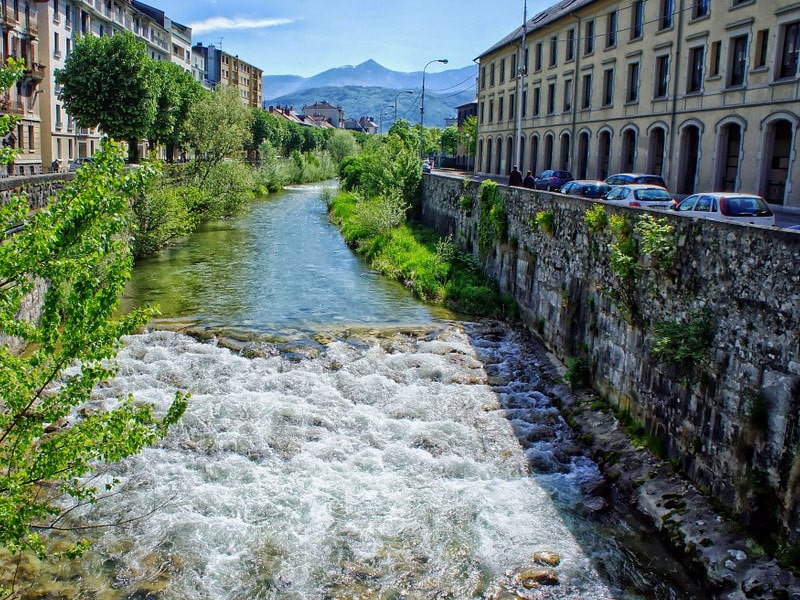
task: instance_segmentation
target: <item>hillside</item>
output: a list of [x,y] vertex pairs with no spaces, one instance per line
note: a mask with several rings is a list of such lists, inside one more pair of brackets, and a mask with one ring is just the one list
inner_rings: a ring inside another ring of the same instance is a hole
[[[389,128],[394,119],[394,103],[397,98],[397,118],[402,118],[414,123],[419,123],[422,76],[422,72],[405,73],[389,70],[371,60],[354,67],[350,66],[331,69],[309,78],[294,76],[264,76],[264,97],[266,106],[291,106],[300,113],[303,106],[323,101],[342,107],[347,118],[373,117],[376,123],[383,121],[384,130]],[[474,99],[477,66],[433,72],[425,71],[425,125],[444,128],[445,118],[456,117],[456,107]],[[412,90],[410,95],[403,90]]]

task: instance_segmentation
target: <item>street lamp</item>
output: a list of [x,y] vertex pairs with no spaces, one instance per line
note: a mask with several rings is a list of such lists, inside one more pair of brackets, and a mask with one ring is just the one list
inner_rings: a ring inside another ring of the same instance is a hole
[[428,62],[423,69],[420,111],[420,158],[422,158],[424,145],[424,108],[425,86],[425,75],[427,67],[431,64],[438,62],[444,64],[448,64],[448,59],[444,58],[442,59],[435,59]]
[[394,122],[398,121],[397,120],[397,100],[399,95],[403,93],[409,94],[413,94],[415,92],[412,90],[401,90],[401,91],[397,93],[394,99]]
[[382,132],[382,126],[383,116],[388,113],[385,112],[393,107],[391,106],[387,106],[382,109],[381,110],[379,121],[379,136]]

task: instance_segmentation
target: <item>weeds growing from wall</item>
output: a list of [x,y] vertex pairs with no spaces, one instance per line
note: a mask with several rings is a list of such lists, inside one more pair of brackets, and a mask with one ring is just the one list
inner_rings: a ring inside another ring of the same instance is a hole
[[714,325],[709,311],[705,309],[691,313],[687,321],[660,321],[655,323],[653,329],[653,341],[651,353],[658,360],[683,368],[697,371],[697,367],[707,364],[714,336]]
[[545,233],[552,236],[555,232],[555,216],[553,211],[545,210],[540,210],[535,216],[535,222],[536,228]]
[[500,194],[497,183],[488,179],[482,182],[479,195],[480,209],[480,216],[478,226],[478,248],[481,256],[486,256],[490,254],[496,243],[506,241],[508,229],[507,215],[503,196]]
[[675,236],[674,232],[675,228],[664,219],[657,219],[649,215],[644,215],[637,220],[636,231],[639,235],[641,251],[650,257],[652,266],[661,272],[667,272],[672,265],[676,252]]

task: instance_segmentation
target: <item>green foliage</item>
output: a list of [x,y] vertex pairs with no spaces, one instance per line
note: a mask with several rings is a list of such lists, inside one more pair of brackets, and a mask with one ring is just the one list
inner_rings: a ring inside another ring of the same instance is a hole
[[337,168],[327,151],[319,151],[304,153],[294,150],[288,160],[282,160],[277,162],[278,180],[286,184],[299,184],[336,178]]
[[218,86],[213,93],[205,95],[190,107],[187,122],[187,143],[195,151],[195,171],[202,181],[213,167],[228,158],[241,158],[246,147],[251,144],[252,134],[250,126],[251,112],[240,100],[238,91],[232,87]]
[[191,106],[203,96],[206,92],[191,74],[175,63],[164,61],[149,61],[150,75],[156,101],[155,118],[151,124],[147,135],[148,141],[152,146],[167,145],[167,161],[173,162],[175,149],[182,149],[186,142],[186,124]]
[[600,204],[595,204],[585,211],[585,220],[587,224],[589,232],[596,235],[602,233],[608,225],[609,220],[605,207]]
[[121,140],[138,140],[146,136],[156,115],[156,88],[145,44],[127,30],[111,36],[98,37],[93,35],[80,37],[65,62],[64,68],[55,70],[55,83],[62,86],[60,98],[67,113],[74,117],[82,127],[98,127],[112,139]]
[[[154,174],[150,165],[125,173],[122,147],[107,141],[95,156],[95,162],[81,169],[58,197],[51,200],[46,210],[28,213],[28,199],[18,196],[0,207],[0,232],[22,223],[19,233],[4,236],[0,245],[0,333],[7,342],[0,347],[0,463],[0,544],[14,554],[29,548],[45,556],[46,550],[38,531],[59,520],[65,495],[79,502],[93,502],[98,491],[86,477],[100,464],[119,460],[138,452],[164,435],[168,426],[178,421],[186,406],[186,397],[179,394],[166,414],[157,416],[150,406],[125,396],[108,402],[102,410],[78,411],[90,400],[93,388],[113,376],[116,367],[113,359],[123,337],[144,324],[154,311],[141,309],[124,316],[115,317],[122,291],[133,267],[127,236],[130,201]],[[23,301],[39,282],[46,284],[39,317],[29,321],[19,316]],[[84,545],[80,542],[68,555],[79,552]]]
[[587,385],[589,381],[589,370],[585,360],[579,357],[571,357],[566,362],[566,372],[565,377],[570,386],[574,387]]
[[479,266],[473,256],[458,251],[451,240],[438,238],[429,230],[415,224],[402,222],[392,227],[388,227],[391,216],[402,216],[392,212],[385,199],[362,200],[355,192],[341,192],[329,204],[331,219],[339,225],[346,241],[368,260],[375,269],[387,276],[402,282],[413,291],[416,296],[428,302],[444,305],[465,314],[498,316],[511,309],[511,303],[505,303],[500,297],[495,283],[481,274]]
[[456,155],[457,153],[460,135],[456,126],[449,126],[442,131],[440,139],[440,145],[443,152],[452,156]]
[[636,283],[640,272],[638,244],[633,236],[633,228],[629,222],[624,216],[616,214],[610,217],[609,222],[612,238],[608,246],[609,252],[610,269],[615,279],[615,284],[611,291],[612,300],[616,303],[619,308],[632,317],[637,316],[636,293]]
[[354,155],[358,153],[360,149],[351,131],[341,130],[336,129],[326,143],[325,148],[330,155],[335,164],[338,165],[346,158]]
[[709,310],[701,310],[691,313],[687,322],[678,322],[660,321],[654,325],[652,353],[655,358],[678,366],[689,367],[705,363],[708,359],[708,354],[713,342],[714,328]]
[[172,242],[193,232],[199,219],[190,209],[200,203],[201,191],[192,185],[172,185],[162,178],[146,187],[134,200],[131,205],[134,220],[132,228],[133,237],[132,241],[134,256],[140,256],[152,253]]
[[507,238],[508,225],[504,199],[500,193],[496,182],[487,178],[481,183],[479,198],[480,215],[478,226],[478,246],[481,256],[486,256],[492,251],[496,242],[504,242]]
[[535,216],[535,222],[539,230],[540,230],[549,235],[553,235],[555,231],[555,216],[553,211],[545,210],[540,210]]
[[639,233],[641,250],[647,255],[651,257],[652,263],[655,268],[663,271],[671,266],[676,252],[676,247],[674,233],[674,227],[664,219],[657,219],[649,215],[640,216],[635,230]]
[[465,152],[468,156],[474,156],[477,143],[478,120],[475,115],[470,115],[464,122],[462,126],[461,143],[463,144]]

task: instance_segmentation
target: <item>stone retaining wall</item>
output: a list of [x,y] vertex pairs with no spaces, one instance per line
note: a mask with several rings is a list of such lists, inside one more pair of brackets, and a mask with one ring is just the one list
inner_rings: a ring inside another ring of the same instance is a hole
[[[747,524],[780,523],[791,542],[800,542],[800,232],[693,219],[661,212],[606,206],[607,212],[636,218],[646,212],[667,220],[674,227],[678,253],[669,268],[659,269],[644,255],[634,297],[640,314],[634,319],[611,298],[615,280],[609,264],[610,233],[590,234],[584,213],[594,203],[550,193],[500,186],[508,216],[508,242],[496,244],[489,256],[481,257],[484,268],[518,302],[524,321],[562,361],[581,358],[588,366],[593,385],[617,410],[629,412],[693,482],[739,514]],[[478,254],[479,183],[451,176],[425,176],[421,219],[443,235],[451,234],[463,248]],[[692,366],[660,362],[653,357],[654,326],[660,322],[686,323],[692,314],[706,309],[712,317],[714,337],[707,364]],[[553,213],[555,227],[552,234],[539,230],[534,221],[539,210]],[[473,200],[462,204],[462,195]]]

